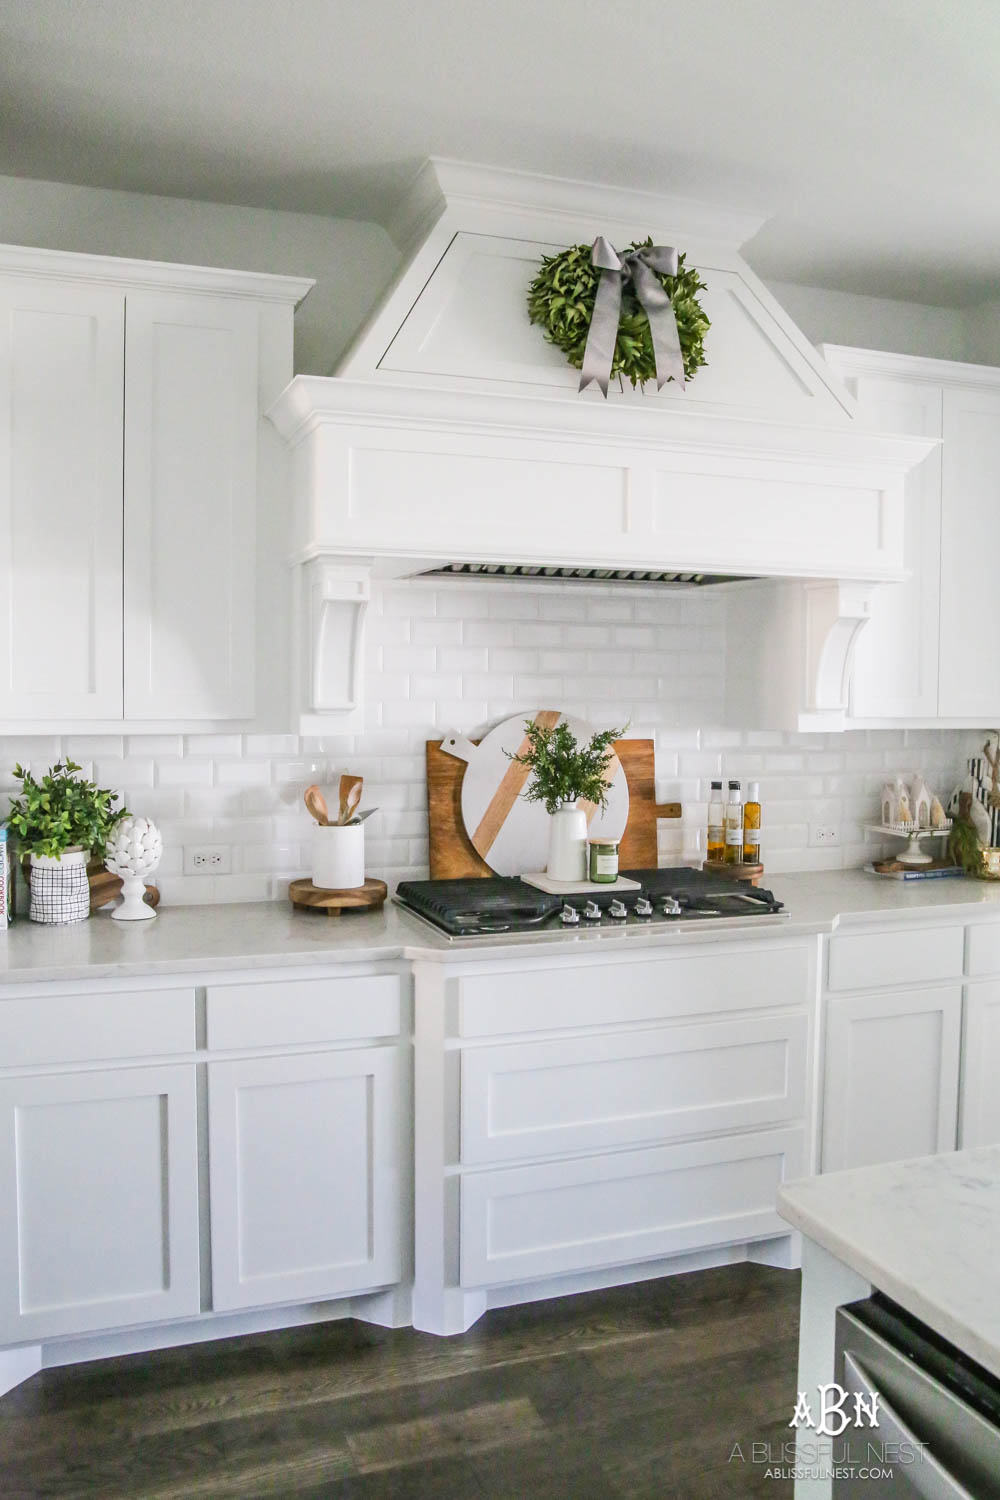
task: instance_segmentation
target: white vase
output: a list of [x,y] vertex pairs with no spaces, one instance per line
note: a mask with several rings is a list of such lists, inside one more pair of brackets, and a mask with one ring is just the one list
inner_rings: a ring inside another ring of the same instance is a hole
[[550,815],[547,873],[551,879],[563,881],[585,881],[587,877],[587,843],[588,829],[586,812],[574,802],[561,804],[555,813]]
[[333,890],[357,889],[365,884],[364,823],[351,825],[314,825],[312,832],[312,884],[320,889]]
[[86,854],[81,848],[63,851],[61,859],[31,854],[31,895],[29,913],[30,919],[37,922],[54,925],[73,923],[88,918],[90,913],[90,896]]

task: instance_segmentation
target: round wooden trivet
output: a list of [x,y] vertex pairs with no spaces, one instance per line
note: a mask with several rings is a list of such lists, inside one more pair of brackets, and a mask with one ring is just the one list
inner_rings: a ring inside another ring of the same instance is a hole
[[755,886],[759,883],[764,871],[763,865],[759,863],[747,863],[727,864],[715,861],[705,861],[702,867],[704,871],[722,876],[729,879],[748,882]]
[[336,917],[345,909],[379,909],[387,898],[387,884],[383,881],[369,877],[361,887],[341,890],[329,890],[318,888],[307,878],[301,878],[289,883],[289,898],[295,908],[303,910],[325,910],[328,915]]

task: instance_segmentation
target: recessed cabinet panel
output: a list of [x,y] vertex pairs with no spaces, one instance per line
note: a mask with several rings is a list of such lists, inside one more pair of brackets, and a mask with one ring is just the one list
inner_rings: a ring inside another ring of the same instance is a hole
[[127,305],[125,426],[125,717],[148,720],[251,717],[253,710],[257,415],[257,309],[233,299],[130,291]]
[[[851,714],[863,718],[935,717],[937,710],[938,640],[941,526],[941,452],[938,448],[907,476],[904,509],[904,565],[913,575],[906,582],[881,585],[873,594],[869,621],[860,633],[855,648],[851,698]],[[943,392],[939,385],[869,376],[857,380],[860,419],[877,430],[940,438],[942,431]]]
[[401,1278],[399,1113],[401,1081],[399,1051],[386,1047],[311,1055],[213,1063],[209,1067],[209,1144],[211,1189],[213,1307],[221,1310],[340,1295],[390,1284]]
[[680,1253],[686,1250],[788,1233],[773,1204],[780,1183],[803,1171],[803,1132],[790,1129],[525,1167],[466,1173],[461,1186],[461,1281],[464,1286],[491,1285]]
[[0,717],[60,721],[75,718],[121,718],[122,709],[121,593],[122,589],[122,418],[124,295],[110,288],[64,287],[17,278],[0,286],[0,555]]
[[962,992],[959,985],[897,993],[832,998],[827,1001],[822,1167],[824,1171],[852,1168],[954,1150],[956,1143]]
[[199,1282],[195,1073],[193,1065],[6,1079],[0,1083],[0,1191],[5,1208],[0,1220],[0,1344],[198,1314],[200,1305]]
[[803,1014],[761,1017],[633,1033],[465,1049],[462,1056],[462,1162],[472,1163],[551,1155],[584,1149],[597,1149],[791,1120],[804,1112],[807,1021]]
[[941,634],[939,672],[939,713],[944,717],[973,717],[982,723],[992,723],[1000,714],[1000,660],[991,645],[1000,635],[1000,593],[996,585],[997,530],[1000,507],[1000,391],[956,388],[944,392],[944,442],[942,492],[941,567]]
[[[620,971],[596,961],[560,970],[558,981],[551,969],[539,968],[504,973],[468,975],[457,982],[459,997],[459,1034],[464,1038],[582,1028],[593,1025],[620,1024],[718,1012],[801,1005],[808,996],[809,957],[803,943],[772,947],[755,936],[746,950],[735,947],[629,964],[627,987],[617,983]],[[614,993],[613,1011],[609,1011],[609,993]]]
[[967,986],[965,994],[965,1023],[959,1145],[961,1149],[1000,1144],[1000,980]]

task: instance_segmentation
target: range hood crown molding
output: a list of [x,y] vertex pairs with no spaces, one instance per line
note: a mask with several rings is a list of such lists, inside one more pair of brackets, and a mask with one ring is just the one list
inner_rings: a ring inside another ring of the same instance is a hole
[[432,156],[424,162],[390,214],[381,221],[397,247],[406,255],[447,214],[461,227],[510,234],[527,217],[535,235],[541,226],[574,239],[580,227],[602,222],[605,234],[668,233],[686,240],[713,241],[737,248],[752,238],[767,221],[769,214],[728,208],[677,195],[656,194],[646,190],[517,171]]

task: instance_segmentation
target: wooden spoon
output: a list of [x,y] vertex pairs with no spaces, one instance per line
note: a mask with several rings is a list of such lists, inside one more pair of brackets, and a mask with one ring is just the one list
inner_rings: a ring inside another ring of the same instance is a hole
[[313,784],[307,788],[304,794],[304,801],[307,809],[320,826],[330,826],[330,821],[327,803],[318,785]]
[[340,812],[338,821],[342,825],[348,823],[359,803],[363,788],[363,778],[344,774],[340,780]]

